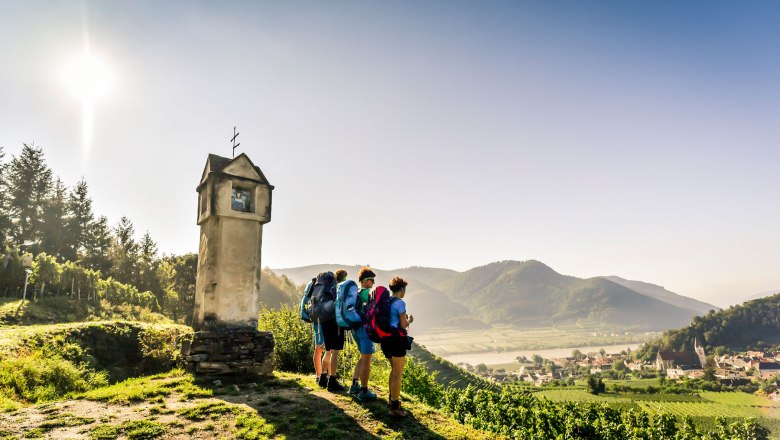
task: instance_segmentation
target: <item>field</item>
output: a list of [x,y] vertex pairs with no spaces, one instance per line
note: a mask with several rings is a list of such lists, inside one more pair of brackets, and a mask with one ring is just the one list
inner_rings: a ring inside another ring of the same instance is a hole
[[630,346],[634,347],[654,336],[654,333],[635,333],[628,331],[605,330],[597,327],[549,327],[520,329],[509,326],[495,326],[490,329],[468,330],[449,328],[427,333],[415,334],[415,341],[424,346],[430,351],[454,363],[464,362],[474,365],[481,363],[492,365],[512,363],[517,356],[524,355],[530,357],[533,353],[538,353],[545,357],[556,357],[569,356],[574,348],[590,348],[611,347],[618,351],[623,350]]
[[[658,394],[604,393],[596,396],[581,388],[571,388],[567,389],[548,389],[533,394],[538,397],[543,397],[556,402],[573,401],[603,403],[613,406],[640,408],[651,413],[666,413],[679,417],[690,416],[699,427],[712,427],[716,418],[741,419],[752,417],[759,419],[760,423],[771,429],[773,438],[780,438],[780,402],[776,402],[763,397],[740,392],[702,392],[692,395]],[[623,381],[633,386],[641,386],[635,381]],[[609,381],[610,384],[621,381]]]

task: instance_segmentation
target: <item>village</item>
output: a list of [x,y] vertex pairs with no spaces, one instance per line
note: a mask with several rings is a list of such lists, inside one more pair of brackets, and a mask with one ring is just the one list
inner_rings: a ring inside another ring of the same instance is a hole
[[[516,360],[521,365],[517,370],[511,371],[500,368],[493,370],[481,363],[475,367],[468,364],[458,364],[462,368],[495,382],[506,383],[519,382],[534,386],[557,385],[572,385],[576,380],[592,375],[613,379],[650,378],[661,377],[665,380],[694,379],[706,379],[707,369],[718,383],[723,385],[737,387],[760,381],[769,381],[780,374],[780,351],[750,351],[739,353],[730,353],[712,356],[710,365],[704,349],[696,340],[693,351],[659,351],[654,361],[643,361],[634,359],[629,350],[618,353],[595,352],[583,353],[575,350],[570,357],[547,359],[536,356],[531,359],[521,357]],[[780,400],[780,390],[775,379],[773,390],[766,395],[774,400]]]

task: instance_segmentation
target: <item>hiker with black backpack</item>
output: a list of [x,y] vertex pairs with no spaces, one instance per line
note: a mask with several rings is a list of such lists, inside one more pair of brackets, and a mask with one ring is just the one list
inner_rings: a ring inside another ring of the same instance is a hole
[[407,315],[405,302],[403,300],[408,283],[399,277],[394,277],[389,286],[392,293],[389,306],[389,323],[392,330],[390,337],[382,338],[380,343],[381,349],[386,358],[390,361],[391,367],[389,382],[389,412],[390,416],[404,417],[408,414],[401,408],[400,395],[403,369],[405,365],[405,357],[407,350],[411,349],[412,338],[408,336],[407,329],[414,319],[412,315]]
[[376,350],[374,343],[370,338],[363,324],[365,320],[364,316],[365,312],[365,307],[369,300],[370,292],[374,284],[376,275],[369,267],[363,267],[360,271],[358,277],[360,288],[357,293],[356,304],[356,308],[358,312],[363,318],[361,324],[352,328],[352,335],[355,342],[361,355],[355,366],[352,384],[349,391],[350,394],[356,396],[359,401],[363,402],[376,400],[376,394],[368,389],[368,381],[370,375],[372,355]]
[[317,323],[323,338],[326,352],[322,367],[328,371],[323,370],[317,383],[322,387],[326,387],[329,391],[338,393],[345,391],[346,387],[339,382],[337,378],[339,353],[343,348],[345,337],[344,331],[338,327],[335,317],[335,304],[337,279],[341,281],[345,280],[347,275],[346,271],[337,271],[338,277],[331,272],[324,272],[318,275],[310,296],[310,305],[308,309],[308,316],[311,321]]

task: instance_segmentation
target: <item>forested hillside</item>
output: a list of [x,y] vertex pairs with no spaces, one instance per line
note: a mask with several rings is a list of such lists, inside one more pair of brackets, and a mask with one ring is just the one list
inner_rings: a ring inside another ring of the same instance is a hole
[[674,330],[668,330],[659,338],[645,344],[637,354],[646,359],[653,359],[659,350],[692,350],[695,337],[703,344],[708,352],[730,351],[735,352],[743,351],[753,348],[764,348],[780,344],[780,293],[772,296],[751,301],[702,316],[696,317],[690,325]]

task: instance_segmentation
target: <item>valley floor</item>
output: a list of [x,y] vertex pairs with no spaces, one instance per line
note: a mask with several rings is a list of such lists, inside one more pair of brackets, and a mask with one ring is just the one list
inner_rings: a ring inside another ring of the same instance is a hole
[[574,348],[586,352],[588,348],[595,348],[595,352],[604,347],[615,347],[618,352],[627,348],[634,349],[657,334],[622,330],[606,330],[594,327],[544,327],[521,329],[508,326],[495,326],[489,329],[467,329],[445,328],[418,334],[413,334],[416,342],[424,346],[430,351],[454,363],[464,362],[474,365],[479,363],[500,364],[513,362],[517,356],[537,354],[542,351],[554,350],[562,356],[544,356],[549,358],[569,356]]
[[399,439],[403,438],[446,439],[487,439],[495,436],[459,424],[427,406],[413,402],[404,403],[410,414],[406,419],[398,420],[387,416],[386,390],[379,389],[380,400],[367,404],[360,404],[347,395],[336,395],[315,387],[312,377],[277,372],[274,378],[252,384],[216,386],[194,383],[191,375],[178,371],[166,374],[135,379],[75,396],[70,399],[25,407],[0,415],[0,439],[44,438],[91,439],[200,439],[223,438],[256,439],[269,438],[305,439],[316,438]]

